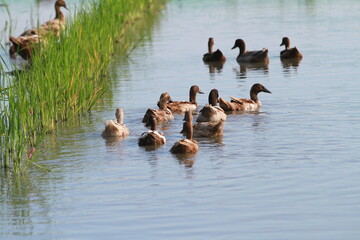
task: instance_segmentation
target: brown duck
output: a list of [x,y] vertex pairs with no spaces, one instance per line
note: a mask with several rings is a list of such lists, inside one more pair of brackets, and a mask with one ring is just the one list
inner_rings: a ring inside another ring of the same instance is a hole
[[264,48],[262,50],[252,51],[246,51],[246,46],[244,40],[241,39],[237,39],[232,49],[239,48],[240,51],[238,56],[237,57],[237,61],[240,62],[255,62],[268,61],[268,49]]
[[258,111],[261,105],[261,103],[257,96],[259,92],[262,92],[271,93],[270,91],[261,84],[257,83],[252,86],[252,87],[250,91],[250,98],[252,99],[242,99],[230,97],[231,98],[231,102],[226,101],[222,98],[219,99],[220,105],[221,108],[225,111]]
[[[203,94],[203,93],[197,85],[192,85],[189,91],[189,101],[171,101],[167,104],[167,108],[168,108],[174,113],[183,113],[187,111],[191,111],[192,112],[196,110],[197,106],[196,96],[199,92],[199,94]],[[159,107],[159,102],[158,105]]]
[[224,110],[217,106],[219,95],[218,90],[216,89],[212,89],[209,94],[209,99],[208,97],[209,104],[204,106],[200,111],[199,114],[198,119],[197,117],[196,122],[210,122],[217,123],[221,121],[225,121],[227,117],[224,111]]
[[162,133],[156,131],[156,120],[154,117],[150,117],[149,119],[149,123],[151,127],[151,130],[148,131],[143,133],[140,137],[138,141],[139,146],[155,146],[162,145],[166,143],[166,140]]
[[208,43],[208,53],[207,53],[203,55],[203,61],[206,62],[225,62],[226,60],[226,58],[220,50],[218,48],[214,53],[213,50],[214,40],[213,38],[209,38]]
[[198,150],[198,146],[196,141],[192,139],[193,135],[192,117],[192,113],[188,111],[188,112],[185,113],[185,120],[184,124],[183,129],[186,133],[186,138],[184,139],[179,140],[175,142],[170,151],[170,152],[175,154],[180,153],[196,153]]
[[281,42],[280,46],[285,46],[285,50],[282,50],[280,53],[281,60],[282,59],[302,59],[303,56],[302,55],[298,49],[296,47],[290,48],[290,41],[288,37],[284,37],[282,40],[282,44]]
[[172,100],[171,99],[169,93],[165,92],[166,93],[162,93],[158,102],[159,108],[160,109],[148,109],[145,114],[142,121],[146,126],[150,126],[150,118],[153,117],[154,117],[157,123],[159,123],[164,122],[169,120],[174,119],[173,115],[171,110],[167,108],[168,103]]

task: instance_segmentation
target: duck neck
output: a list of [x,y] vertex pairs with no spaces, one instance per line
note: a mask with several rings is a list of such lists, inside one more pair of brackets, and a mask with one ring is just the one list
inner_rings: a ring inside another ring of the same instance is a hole
[[258,92],[253,90],[252,88],[250,91],[250,96],[251,100],[255,101],[253,102],[258,102],[258,95],[257,97],[258,93]]
[[208,101],[211,106],[217,106],[218,98],[218,94],[214,92],[212,92],[209,94],[209,98]]
[[196,99],[196,93],[191,90],[190,89],[189,98],[189,102],[195,104],[197,104]]
[[162,99],[159,103],[159,109],[164,110],[164,112],[167,108],[167,102]]
[[119,113],[119,115],[117,112],[116,116],[118,125],[119,124],[123,124],[123,115]]
[[60,11],[61,6],[55,5],[55,12],[56,14],[55,19],[58,19],[62,21],[65,19],[64,15],[61,11],[61,9]]
[[156,131],[156,123],[154,119],[152,119],[151,123],[150,121],[151,131]]
[[212,40],[209,39],[208,46],[208,53],[210,53],[210,55],[213,51],[213,44]]
[[186,115],[186,122],[184,122],[184,126],[186,130],[186,138],[190,140],[192,140],[193,134],[192,117],[192,116],[191,112],[187,112]]

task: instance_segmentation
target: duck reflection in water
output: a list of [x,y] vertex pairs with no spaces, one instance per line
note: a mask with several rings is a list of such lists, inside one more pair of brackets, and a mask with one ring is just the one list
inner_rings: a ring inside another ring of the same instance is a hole
[[224,62],[204,62],[204,65],[207,65],[209,69],[209,73],[221,73],[224,65]]
[[281,64],[283,68],[283,72],[285,76],[288,76],[295,72],[296,75],[299,66],[302,59],[281,59]]
[[261,74],[266,75],[270,74],[269,73],[269,66],[268,68],[269,63],[267,62],[258,62],[256,63],[239,63],[240,69],[241,70],[234,68],[234,72],[236,73],[237,78],[242,79],[247,78],[247,76],[248,72],[252,72]]

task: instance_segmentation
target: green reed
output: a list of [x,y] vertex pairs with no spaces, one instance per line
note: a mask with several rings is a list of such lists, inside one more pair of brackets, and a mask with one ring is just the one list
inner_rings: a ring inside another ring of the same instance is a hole
[[0,124],[1,166],[6,168],[10,167],[21,169],[29,159],[27,154],[30,150],[38,145],[45,133],[53,132],[57,123],[86,112],[94,105],[109,88],[109,82],[106,76],[108,66],[111,61],[115,42],[121,45],[124,51],[132,48],[135,40],[126,38],[126,29],[131,27],[134,22],[143,17],[146,12],[157,10],[162,4],[161,0],[108,0],[104,1],[93,1],[78,8],[72,19],[67,19],[67,29],[61,33],[60,41],[55,37],[47,36],[45,46],[37,46],[35,55],[32,59],[31,66],[24,72],[16,74],[12,79],[4,74],[5,70],[0,67],[0,76],[2,84],[0,100]]

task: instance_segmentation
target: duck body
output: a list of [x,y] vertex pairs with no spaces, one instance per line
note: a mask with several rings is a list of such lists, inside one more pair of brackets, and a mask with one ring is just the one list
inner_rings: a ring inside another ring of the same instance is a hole
[[213,38],[209,38],[208,45],[208,53],[205,53],[203,56],[203,61],[206,62],[225,62],[226,60],[226,58],[220,50],[218,48],[214,53],[213,50],[214,40]]
[[55,18],[52,20],[48,21],[41,25],[39,27],[37,30],[38,34],[42,35],[53,34],[57,36],[58,37],[60,36],[60,32],[64,30],[66,26],[66,22],[64,14],[61,11],[61,7],[67,8],[66,4],[64,0],[57,0],[55,3]]
[[21,36],[17,38],[16,38],[12,36],[9,37],[10,42],[13,44],[10,48],[9,52],[11,57],[13,58],[15,57],[15,53],[18,53],[23,59],[27,60],[31,59],[32,56],[34,52],[35,46],[35,45],[40,43],[41,37],[38,35],[32,35],[30,36]]
[[[194,125],[193,126],[193,136],[196,137],[211,137],[222,136],[223,134],[222,128],[224,121],[220,120],[222,121],[216,122],[200,122]],[[186,129],[184,125],[182,132],[181,130],[181,133],[186,136]]]
[[285,49],[280,52],[280,58],[283,59],[302,59],[303,55],[300,52],[296,47],[290,48],[290,42],[289,38],[285,37],[282,39],[282,43],[279,45],[281,46],[285,45]]
[[166,143],[166,139],[163,135],[163,134],[157,131],[149,130],[148,132],[144,132],[140,137],[138,141],[139,146],[151,146],[162,145]]
[[149,123],[151,127],[151,130],[148,131],[143,133],[138,140],[138,145],[141,146],[157,146],[162,145],[166,143],[166,139],[163,135],[163,134],[157,131],[156,130],[156,126],[157,122],[155,117],[151,117],[149,120]]
[[185,113],[185,121],[183,127],[183,131],[187,132],[186,133],[186,137],[187,138],[183,139],[176,141],[170,150],[171,153],[178,154],[191,153],[195,153],[199,150],[198,149],[197,141],[196,141],[192,139],[193,135],[192,117],[192,113],[189,111]]
[[269,61],[268,56],[268,49],[264,48],[262,50],[252,51],[246,51],[246,47],[245,42],[241,39],[237,39],[232,49],[239,48],[240,50],[238,57],[237,55],[237,60],[239,63],[243,63],[260,62],[267,62]]
[[227,116],[224,111],[224,110],[217,106],[218,99],[219,95],[217,89],[212,89],[209,94],[209,104],[205,105],[200,111],[197,120],[196,118],[196,122],[211,122],[216,123],[220,121],[225,121],[227,117]]
[[[171,112],[176,113],[183,113],[187,111],[194,112],[192,111],[196,111],[198,105],[196,101],[196,94],[198,93],[203,94],[203,93],[197,85],[192,85],[189,92],[189,101],[172,101],[168,103],[167,104],[167,108],[171,110]],[[159,104],[158,104],[159,106],[161,105]]]
[[127,136],[129,135],[129,131],[125,124],[123,124],[123,110],[122,108],[118,108],[115,113],[117,120],[108,120],[105,125],[105,128],[102,133],[102,137],[122,137]]
[[155,118],[156,122],[159,123],[168,121],[174,119],[173,115],[171,110],[167,108],[169,101],[171,101],[170,95],[166,92],[161,94],[158,104],[159,105],[159,109],[151,109],[149,108],[146,112],[142,120],[142,122],[146,124],[146,126],[150,126],[150,120],[151,118]]
[[262,92],[271,93],[270,91],[261,84],[259,83],[255,83],[250,90],[250,95],[251,99],[238,98],[230,97],[232,101],[228,102],[222,98],[219,99],[220,105],[221,108],[225,111],[247,111],[249,112],[254,111],[258,111],[261,106],[261,103],[257,96],[259,92]]

